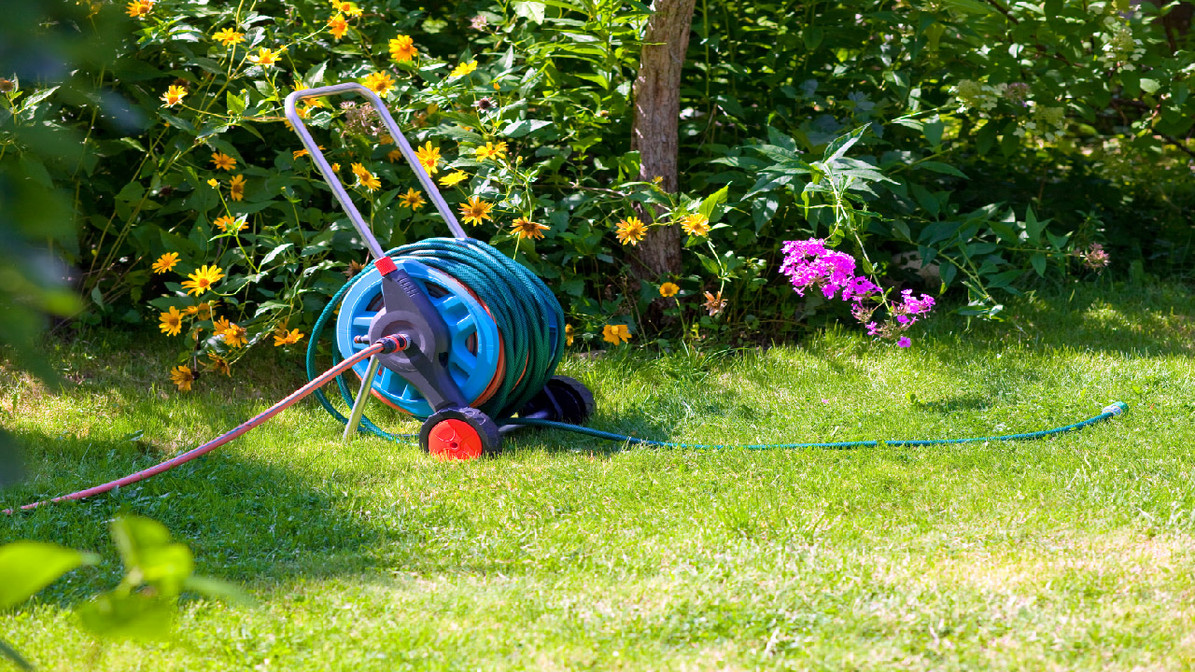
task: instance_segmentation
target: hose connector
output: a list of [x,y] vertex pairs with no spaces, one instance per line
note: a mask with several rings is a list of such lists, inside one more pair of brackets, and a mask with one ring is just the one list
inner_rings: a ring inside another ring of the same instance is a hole
[[1123,414],[1128,408],[1126,403],[1117,401],[1103,409],[1102,413],[1114,416]]
[[405,350],[410,344],[409,338],[403,334],[393,334],[382,337],[379,341],[383,346],[381,353],[386,354],[401,350]]

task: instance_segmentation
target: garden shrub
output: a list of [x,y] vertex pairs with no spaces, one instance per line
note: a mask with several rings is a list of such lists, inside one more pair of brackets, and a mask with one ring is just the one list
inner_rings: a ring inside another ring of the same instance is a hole
[[[17,81],[3,96],[0,143],[22,157],[31,150],[5,128],[15,120],[46,118],[85,137],[80,161],[44,163],[44,180],[72,191],[78,235],[53,244],[79,271],[81,293],[92,302],[85,319],[153,320],[169,337],[183,339],[174,382],[187,389],[200,368],[223,374],[253,344],[296,345],[329,296],[368,258],[282,116],[281,102],[293,90],[346,81],[360,81],[381,94],[470,233],[527,263],[555,289],[569,317],[570,339],[618,344],[647,332],[641,314],[650,302],[665,299],[665,320],[654,327],[664,336],[781,337],[798,324],[847,316],[815,295],[797,296],[779,272],[783,241],[813,237],[858,259],[862,271],[893,297],[903,288],[940,294],[960,286],[972,315],[998,316],[1001,292],[1017,292],[1035,277],[1057,276],[1108,260],[1090,246],[1111,239],[1120,206],[1150,190],[1128,164],[1149,155],[1154,172],[1186,170],[1190,57],[1181,34],[1169,35],[1154,6],[1110,2],[1005,4],[998,2],[698,3],[682,95],[681,194],[638,181],[638,155],[630,150],[631,94],[648,6],[611,0],[462,2],[422,8],[394,0],[218,3],[137,0],[118,4],[94,2],[75,29],[119,20],[124,32],[100,45],[104,65],[77,69],[59,94],[45,81]],[[385,247],[448,232],[374,117],[352,98],[305,104],[301,111]],[[626,247],[640,242],[648,226],[682,226],[687,257],[676,275],[635,280]],[[1157,231],[1173,231],[1176,214],[1158,210]],[[656,214],[650,225],[634,217],[633,202]],[[1100,195],[1079,209],[1077,188]]]

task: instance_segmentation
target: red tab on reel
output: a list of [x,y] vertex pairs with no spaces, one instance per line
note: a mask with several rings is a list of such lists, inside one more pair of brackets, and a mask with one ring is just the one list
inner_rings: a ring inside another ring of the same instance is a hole
[[387,256],[383,256],[375,261],[374,265],[384,277],[398,269],[393,259]]

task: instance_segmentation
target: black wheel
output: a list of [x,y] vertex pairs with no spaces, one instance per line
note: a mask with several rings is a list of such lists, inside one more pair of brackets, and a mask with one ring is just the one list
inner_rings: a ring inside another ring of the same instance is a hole
[[475,459],[483,455],[493,455],[501,452],[501,439],[497,425],[488,415],[477,409],[469,407],[437,411],[426,419],[421,428],[419,439],[421,447],[427,452],[438,457],[463,460]]
[[595,404],[592,394],[584,384],[570,377],[558,375],[549,380],[542,391],[520,409],[519,416],[523,418],[536,418],[581,425],[593,414]]

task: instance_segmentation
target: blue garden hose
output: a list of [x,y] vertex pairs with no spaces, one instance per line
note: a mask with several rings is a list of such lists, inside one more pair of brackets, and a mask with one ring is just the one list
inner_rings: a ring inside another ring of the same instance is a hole
[[875,447],[881,445],[900,447],[934,446],[994,441],[1019,441],[1036,440],[1077,430],[1111,418],[1128,410],[1124,402],[1114,402],[1097,415],[1077,423],[1051,429],[1025,433],[953,439],[884,440],[775,444],[701,444],[670,442],[646,439],[593,429],[586,427],[548,420],[511,418],[508,424],[549,428],[572,432],[605,440],[652,447],[713,450],[740,449],[754,450],[816,448],[841,449]]

